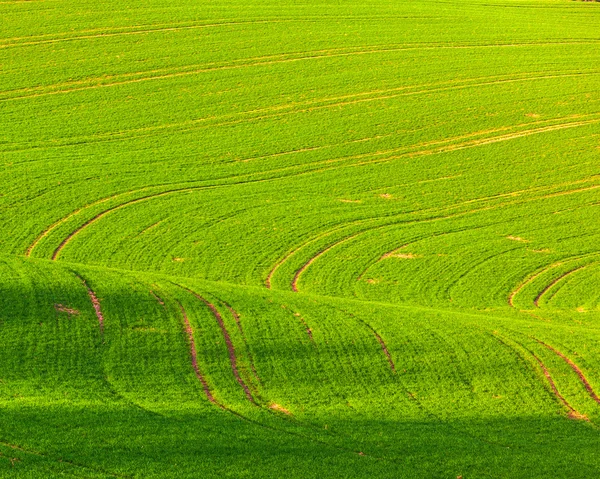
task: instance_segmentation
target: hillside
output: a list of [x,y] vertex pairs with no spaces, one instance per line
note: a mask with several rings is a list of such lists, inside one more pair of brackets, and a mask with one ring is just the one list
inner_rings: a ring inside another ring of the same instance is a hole
[[0,478],[328,478],[592,478],[600,475],[600,4],[565,0],[339,1],[208,0],[138,1],[0,0]]

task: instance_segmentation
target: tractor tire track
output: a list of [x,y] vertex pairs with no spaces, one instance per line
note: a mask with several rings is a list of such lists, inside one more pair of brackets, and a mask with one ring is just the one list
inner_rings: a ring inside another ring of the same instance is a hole
[[8,39],[4,43],[0,43],[0,49],[29,46],[34,46],[84,40],[109,38],[113,37],[142,35],[188,30],[225,27],[232,26],[300,22],[305,22],[308,20],[299,18],[301,19],[283,19],[236,21],[228,21],[212,23],[185,25],[160,24],[135,27],[124,27],[125,31],[112,31],[108,29],[101,29],[83,30],[77,35],[36,40],[34,38],[46,37],[50,35],[45,35],[25,37],[15,37]]
[[[568,411],[568,416],[570,419],[581,420],[588,420],[585,416],[577,411],[563,396],[558,389],[551,374],[546,366],[540,358],[533,352],[521,344],[515,341],[519,346],[529,353],[541,370],[547,381],[553,394],[561,405],[562,404]],[[508,344],[506,342],[497,332],[492,333],[485,332],[491,337],[511,350],[520,358],[522,358],[521,354]]]
[[249,387],[240,376],[235,348],[232,341],[223,319],[220,313],[216,307],[206,299],[197,293],[190,289],[180,285],[176,285],[190,293],[197,299],[204,303],[209,309],[216,320],[220,328],[227,347],[230,362],[233,373],[236,380],[243,390],[248,400],[255,405],[257,404],[251,392]]
[[[354,51],[348,52],[341,49],[314,50],[307,57],[297,53],[288,53],[249,58],[235,61],[228,64],[218,63],[197,64],[173,69],[158,69],[112,75],[35,87],[28,87],[0,92],[0,102],[28,99],[127,85],[151,81],[157,81],[221,71],[276,65],[311,60],[315,60],[408,50],[404,48]],[[520,76],[498,75],[452,80],[361,92],[333,97],[316,99],[269,107],[255,111],[266,111],[285,110],[304,105],[310,111],[309,106],[325,102],[320,108],[332,108],[361,103],[424,94],[522,82],[566,78],[581,78],[598,75],[600,72],[596,70],[584,71],[558,71],[521,73]]]
[[[565,264],[599,255],[600,253],[596,252],[585,254],[586,255],[567,257],[562,259],[547,266],[545,266],[539,269],[531,275],[525,278],[508,296],[508,304],[515,309],[514,301],[515,297],[524,289],[539,277],[546,273],[552,269],[562,266]],[[568,194],[570,192],[561,192],[543,196],[541,199],[545,199],[556,196]],[[538,305],[535,301],[539,302],[540,298],[544,293],[544,290],[534,299],[534,303],[537,307]],[[575,193],[588,190],[590,188],[583,188],[585,189],[569,190]],[[596,185],[591,188],[596,189]]]
[[587,379],[583,373],[575,363],[569,358],[559,351],[553,347],[545,343],[538,339],[532,338],[540,344],[544,346],[562,359],[566,363],[567,363],[576,374],[590,396],[596,403],[600,404],[600,397],[596,393]]
[[96,294],[88,284],[86,280],[77,274],[75,272],[75,275],[82,283],[86,289],[91,302],[93,307],[99,324],[100,332],[102,335],[104,332],[104,318],[101,307],[100,301]]
[[564,273],[554,280],[549,284],[535,297],[534,302],[535,308],[540,308],[539,303],[542,298],[561,281],[575,273],[591,265],[593,263],[588,263],[588,264],[580,266],[576,268]]
[[297,283],[303,273],[317,260],[322,256],[334,248],[344,243],[353,239],[363,232],[359,232],[336,242],[323,249],[320,251],[301,266],[301,268],[297,270],[291,282],[291,289],[295,292],[299,292]]
[[255,378],[260,385],[261,380],[257,372],[253,358],[253,356],[250,350],[246,336],[242,326],[241,319],[238,312],[230,305],[226,302],[220,299],[219,300],[230,312],[235,321],[243,341],[246,347],[246,350],[251,369]]
[[[297,172],[292,172],[291,174],[244,181],[240,181],[236,183],[227,183],[181,188],[169,190],[139,198],[134,199],[108,209],[98,214],[79,227],[63,240],[63,241],[55,250],[52,256],[52,260],[56,260],[66,245],[77,235],[87,227],[112,212],[130,205],[175,193],[187,192],[213,188],[260,182],[271,181],[282,179],[288,179],[292,177],[321,172],[330,169],[337,167],[331,165],[329,168],[313,169]],[[503,138],[485,142],[481,141],[476,143],[470,142],[470,147],[479,146],[483,144],[488,144],[492,142],[505,141],[515,138],[520,138],[529,134],[534,134],[596,123],[600,122],[600,118],[583,122],[569,123],[565,125],[557,125],[533,130],[528,133],[523,132],[517,136],[511,135],[504,136]],[[598,189],[600,185],[594,185],[574,191],[559,192],[545,197],[548,198],[555,196],[559,196]],[[297,170],[299,167],[289,167],[268,171],[269,174]],[[380,163],[383,161],[388,161],[406,156],[416,156],[412,153],[410,154],[387,158],[387,159],[369,162],[369,164]],[[445,151],[437,150],[429,150],[418,155],[421,156],[425,154],[437,154]],[[40,240],[48,234],[49,230],[38,239],[28,250],[29,254]],[[508,197],[517,195],[521,192],[514,192],[502,195],[495,195],[495,197]],[[267,283],[269,286],[274,271],[271,271],[267,279]],[[318,166],[324,162],[309,163],[309,167]],[[485,198],[466,202],[464,204],[472,203],[478,201],[485,201]],[[51,227],[50,230],[63,223],[61,220]],[[485,208],[481,209],[459,214],[466,214],[484,210]],[[311,264],[306,264],[302,269],[298,276]],[[574,183],[588,182],[593,180],[592,179],[578,181]],[[297,278],[292,281],[292,286],[296,284]],[[453,149],[463,149],[460,146]],[[458,205],[453,205],[449,208],[454,208]],[[329,163],[332,161],[328,160],[323,163]],[[78,211],[70,215],[75,215]],[[532,192],[537,189],[531,189]],[[326,251],[321,252],[323,255]]]
[[[298,285],[298,281],[300,277],[314,262],[337,246],[353,239],[357,237],[383,228],[404,225],[417,224],[441,221],[508,206],[515,206],[526,202],[537,201],[547,198],[550,194],[546,196],[538,197],[493,205],[465,211],[458,212],[444,216],[435,216],[427,218],[401,221],[397,222],[389,221],[382,224],[375,225],[371,228],[362,230],[347,237],[341,239],[333,243],[321,250],[302,265],[296,272],[291,282],[291,289],[295,292],[299,292]],[[568,192],[561,192],[560,195],[577,193],[584,191],[600,188],[599,184],[594,186],[582,189],[572,190]],[[515,291],[509,296],[509,304],[514,307],[513,302],[514,296],[526,285],[523,285]],[[302,249],[304,245],[301,245],[283,259],[286,260],[291,257],[294,253]],[[348,224],[348,227],[366,222],[364,220],[357,222]],[[502,196],[513,196],[516,194],[512,193]],[[280,262],[277,266],[277,269],[284,263]],[[312,240],[306,243],[306,245],[312,243]],[[324,233],[321,237],[328,236]],[[496,198],[499,196],[493,196],[492,198]],[[531,281],[536,278],[530,278]]]
[[192,328],[185,310],[182,304],[178,301],[177,301],[183,320],[184,329],[188,342],[190,350],[191,361],[196,377],[200,382],[207,398],[210,402],[217,405],[222,408],[223,408],[215,399],[211,391],[206,379],[200,370],[197,358],[197,352]]

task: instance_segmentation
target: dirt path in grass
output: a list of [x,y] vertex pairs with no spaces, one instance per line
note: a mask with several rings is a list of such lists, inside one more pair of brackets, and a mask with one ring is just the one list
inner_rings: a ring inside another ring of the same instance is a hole
[[387,360],[393,373],[395,374],[396,372],[396,368],[390,353],[386,345],[386,344],[382,338],[377,332],[376,330],[370,327],[378,342],[379,342],[382,349],[387,358]]
[[253,358],[249,348],[247,339],[242,325],[240,316],[238,312],[230,305],[226,301],[220,300],[230,312],[232,316],[236,322],[238,329],[246,346],[247,353],[249,362],[253,373],[256,380],[260,383],[261,381],[256,369]]
[[539,308],[539,302],[542,298],[545,295],[557,284],[566,278],[575,273],[589,266],[589,262],[588,264],[580,266],[561,275],[549,284],[538,294],[534,300],[534,303],[537,308]]
[[560,393],[557,388],[555,383],[550,373],[544,363],[533,352],[532,355],[539,365],[548,381],[554,394],[559,400],[569,411],[569,417],[573,419],[584,419],[585,416],[576,411]]
[[199,368],[197,358],[197,352],[193,334],[193,330],[191,326],[185,310],[181,303],[177,302],[183,318],[184,324],[184,328],[188,341],[193,369],[197,378],[202,385],[207,398],[211,402],[216,404],[216,401],[211,391],[205,378]]
[[211,311],[218,323],[224,338],[229,355],[230,362],[232,370],[237,382],[242,388],[248,400],[254,404],[257,404],[248,386],[241,377],[239,373],[237,358],[235,348],[232,341],[221,314],[215,306],[199,294],[187,288],[183,287],[182,288],[194,295],[199,300],[205,304]]
[[313,345],[317,345],[316,344],[313,337],[312,331],[309,327],[307,323],[300,313],[294,313],[294,316],[297,317],[302,324],[304,328],[309,339]]
[[104,318],[101,307],[100,301],[95,292],[90,288],[85,279],[80,276],[76,275],[78,279],[82,282],[85,287],[86,288],[97,318],[100,328],[101,335],[104,331]]
[[297,292],[299,291],[297,283],[300,277],[306,270],[310,266],[318,259],[329,251],[338,246],[353,239],[363,233],[362,231],[342,239],[332,244],[325,248],[320,251],[306,262],[301,268],[297,270],[292,280],[291,285],[292,291]]
[[565,361],[573,370],[577,375],[587,391],[591,397],[596,403],[600,404],[600,398],[593,389],[592,387],[583,373],[574,362],[562,353],[551,346],[545,343],[540,340],[534,338],[538,343],[544,346]]

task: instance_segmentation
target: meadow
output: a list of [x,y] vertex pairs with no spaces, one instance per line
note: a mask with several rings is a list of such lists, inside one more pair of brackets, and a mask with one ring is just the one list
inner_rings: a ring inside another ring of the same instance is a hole
[[0,2],[0,473],[2,478],[557,478],[592,478],[600,475],[600,3],[566,0],[334,1],[214,0],[5,0]]

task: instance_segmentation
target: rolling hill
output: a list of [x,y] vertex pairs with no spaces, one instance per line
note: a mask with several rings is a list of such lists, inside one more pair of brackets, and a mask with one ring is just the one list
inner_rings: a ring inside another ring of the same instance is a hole
[[341,1],[128,0],[0,0],[0,478],[177,478],[591,478],[600,473],[600,4],[563,0]]

